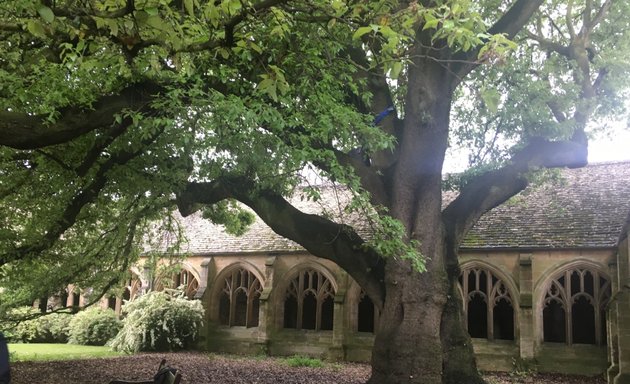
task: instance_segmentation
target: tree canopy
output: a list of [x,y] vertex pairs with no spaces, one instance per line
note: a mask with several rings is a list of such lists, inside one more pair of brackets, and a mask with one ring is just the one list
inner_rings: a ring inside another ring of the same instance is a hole
[[[455,262],[459,241],[481,215],[526,187],[531,172],[544,167],[583,166],[586,160],[588,134],[614,116],[624,116],[628,82],[630,4],[611,0],[450,0],[428,1],[261,0],[4,0],[0,6],[0,286],[13,294],[3,304],[46,296],[73,282],[103,292],[116,285],[146,246],[146,234],[158,231],[154,223],[177,209],[184,215],[203,209],[206,217],[238,230],[245,217],[231,201],[247,204],[278,233],[296,241],[314,254],[338,262],[370,295],[380,308],[388,308],[387,299],[395,296],[388,274],[427,269],[425,288],[437,283]],[[356,194],[351,209],[370,211],[378,237],[368,242],[347,225],[297,211],[286,199],[304,180],[305,172],[345,185]],[[471,170],[456,179],[459,197],[441,212],[442,166],[448,145],[470,149]]]

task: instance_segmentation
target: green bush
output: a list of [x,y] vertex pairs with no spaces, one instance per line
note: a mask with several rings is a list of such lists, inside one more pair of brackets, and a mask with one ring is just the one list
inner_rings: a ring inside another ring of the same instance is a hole
[[104,309],[96,307],[91,307],[74,315],[70,322],[69,343],[85,345],[104,345],[118,333],[122,326],[120,320],[118,320],[114,311],[110,309]]
[[165,351],[183,349],[193,345],[197,337],[202,324],[204,310],[199,300],[189,300],[184,297],[173,297],[164,292],[151,292],[123,305],[123,312],[126,316],[123,321],[123,328],[112,341],[111,345],[114,350],[131,353],[141,351]]
[[[11,310],[0,326],[0,331],[2,331],[9,342],[36,343],[63,343],[67,342],[69,333],[68,324],[72,315],[63,313],[54,313],[45,315],[41,315],[37,309],[30,307],[22,307]],[[21,319],[32,317],[26,320]]]

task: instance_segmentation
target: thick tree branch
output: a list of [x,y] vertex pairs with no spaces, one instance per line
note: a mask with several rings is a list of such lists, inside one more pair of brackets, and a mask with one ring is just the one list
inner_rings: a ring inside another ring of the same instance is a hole
[[146,83],[137,83],[123,90],[119,94],[103,96],[94,103],[91,109],[72,107],[63,108],[59,111],[60,116],[55,122],[50,123],[46,120],[46,116],[38,116],[8,111],[0,111],[0,144],[17,149],[35,149],[70,141],[84,134],[98,129],[110,127],[115,124],[117,115],[126,109],[140,111],[145,109],[156,94],[162,89],[154,84]]
[[587,148],[586,143],[571,141],[548,141],[544,139],[536,139],[513,156],[512,160],[506,167],[484,173],[470,181],[462,190],[458,197],[443,210],[443,219],[447,232],[447,237],[452,246],[457,248],[466,234],[483,214],[504,202],[528,186],[527,173],[540,168],[579,167],[586,165],[587,161]]
[[502,33],[506,34],[508,38],[513,38],[524,26],[530,19],[532,15],[536,12],[544,0],[517,0],[514,5],[487,31],[492,34]]
[[350,226],[339,224],[318,215],[304,213],[296,208],[280,195],[267,191],[252,193],[254,187],[247,187],[252,184],[244,179],[231,178],[207,183],[191,183],[177,196],[177,203],[181,214],[185,216],[191,214],[199,204],[211,204],[226,198],[233,198],[249,206],[276,233],[301,245],[313,255],[333,261],[350,274],[368,294],[377,306],[381,307],[384,299],[383,283],[384,265],[382,258],[373,250],[365,246],[365,242]]

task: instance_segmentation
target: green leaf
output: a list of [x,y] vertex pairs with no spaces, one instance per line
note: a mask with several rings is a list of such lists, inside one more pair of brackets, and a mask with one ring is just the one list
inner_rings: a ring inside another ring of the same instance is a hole
[[226,60],[229,58],[230,54],[229,50],[223,47],[222,47],[218,49],[218,53],[220,54],[222,58]]
[[194,16],[194,4],[193,0],[184,0],[184,6],[189,16]]
[[275,101],[277,101],[277,95],[276,82],[271,78],[265,75],[263,75],[263,80],[259,83],[257,87],[259,91],[264,93],[268,95]]
[[52,23],[54,21],[55,17],[54,13],[53,13],[52,9],[46,6],[40,6],[37,11],[38,11],[39,15],[48,23]]
[[423,29],[424,30],[437,27],[439,23],[439,20],[435,18],[432,19],[424,23]]
[[158,15],[159,11],[157,7],[148,7],[143,10],[149,15],[152,16]]
[[46,32],[44,27],[41,22],[34,20],[29,20],[27,24],[27,30],[33,35],[39,37],[46,37]]
[[390,77],[393,79],[397,79],[399,76],[401,72],[403,67],[402,62],[398,61],[397,61],[393,63],[390,70]]
[[492,113],[496,113],[498,111],[498,107],[500,102],[500,95],[497,90],[493,88],[494,89],[483,89],[480,93],[481,97],[485,104],[487,109]]
[[361,38],[364,35],[368,33],[373,31],[373,28],[369,26],[365,27],[361,27],[356,30],[352,37],[353,40],[357,40]]

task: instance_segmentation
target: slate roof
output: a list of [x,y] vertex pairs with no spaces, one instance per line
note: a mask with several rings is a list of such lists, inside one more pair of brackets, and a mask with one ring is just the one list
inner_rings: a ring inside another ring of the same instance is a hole
[[465,239],[461,248],[588,248],[615,247],[630,209],[630,162],[592,164],[583,168],[561,170],[559,178],[550,180],[541,185],[530,187],[504,204],[492,210],[482,217]]
[[[583,168],[562,170],[559,176],[530,187],[507,202],[484,215],[471,231],[462,244],[462,249],[526,249],[555,248],[560,249],[583,248],[615,248],[630,209],[630,162],[593,164]],[[227,234],[222,227],[211,223],[195,214],[185,218],[179,218],[184,227],[187,240],[180,251],[192,254],[242,254],[247,253],[292,252],[304,250],[301,246],[276,234],[258,218],[245,234],[239,237]],[[327,203],[309,201],[298,195],[293,200],[294,205],[305,212],[320,212],[324,209],[328,215],[344,221],[349,224],[357,224],[357,218],[349,217],[340,212],[335,200],[348,201],[343,193],[329,186],[322,193]]]

